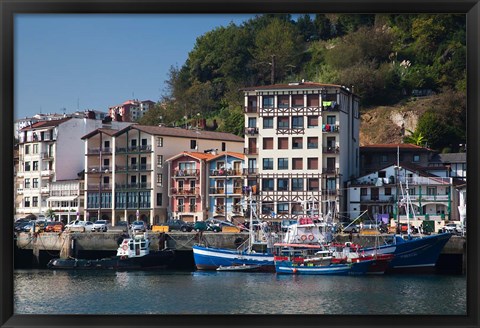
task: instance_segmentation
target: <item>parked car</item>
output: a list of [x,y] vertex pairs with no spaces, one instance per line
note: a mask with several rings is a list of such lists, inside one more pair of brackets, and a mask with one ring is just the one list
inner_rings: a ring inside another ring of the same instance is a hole
[[129,228],[129,225],[127,221],[120,221],[116,223],[115,226],[118,230],[122,230],[123,232],[127,232]]
[[360,231],[360,225],[358,224],[353,223],[349,222],[342,222],[341,225],[341,231],[344,233],[348,233],[353,232],[351,233],[356,233]]
[[167,220],[167,221],[164,225],[168,226],[170,231],[177,230],[184,232],[191,232],[193,229],[193,224],[189,222],[186,222],[182,220],[178,219],[169,219],[171,220]]
[[194,230],[198,232],[201,231],[208,231],[219,232],[223,229],[218,225],[216,225],[210,222],[204,221],[198,221],[194,224],[193,229]]
[[30,224],[30,222],[28,221],[24,221],[20,222],[15,222],[14,228],[14,232],[22,232],[24,231],[24,227]]
[[456,223],[449,223],[444,226],[444,231],[447,232],[454,234],[457,234],[462,232],[462,228],[460,224]]
[[63,222],[57,221],[51,221],[49,222],[48,222],[45,228],[45,232],[61,232],[64,230],[65,226]]
[[83,227],[85,232],[89,232],[93,231],[93,227],[94,223],[90,221],[86,221],[76,220],[66,225],[65,228],[68,229],[79,227]]
[[144,221],[135,221],[131,224],[131,228],[133,232],[142,231],[140,232],[145,232],[147,229],[146,225]]
[[95,221],[92,227],[92,231],[98,232],[102,231],[103,232],[107,232],[108,228],[107,227],[108,221],[104,220],[99,220]]

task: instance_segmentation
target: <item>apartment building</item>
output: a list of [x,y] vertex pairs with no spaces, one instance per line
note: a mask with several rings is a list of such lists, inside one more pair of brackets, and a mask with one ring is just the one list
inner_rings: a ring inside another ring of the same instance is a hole
[[184,151],[193,152],[201,152],[207,150],[228,150],[242,152],[244,142],[243,138],[227,133],[153,126],[132,125],[119,131],[115,131],[108,129],[98,129],[84,136],[85,144],[85,197],[86,201],[85,216],[90,220],[100,218],[108,220],[113,224],[122,220],[131,222],[138,218],[152,224],[159,224],[175,214],[170,202],[168,190],[168,167],[165,163],[166,160]]
[[351,90],[342,86],[308,82],[299,83],[281,84],[253,87],[244,89],[245,103],[245,154],[247,184],[253,192],[259,207],[258,215],[265,220],[277,220],[297,217],[308,212],[324,215],[330,212],[338,213],[345,210],[346,202],[343,185],[351,176],[359,176],[359,99]]
[[231,222],[240,223],[244,221],[244,211],[247,205],[244,199],[245,194],[244,189],[244,161],[245,155],[241,153],[229,152],[216,154],[211,158],[206,160],[208,167],[208,216],[222,220],[226,220]]
[[54,181],[77,179],[78,175],[84,168],[84,157],[82,136],[91,131],[104,126],[115,128],[124,127],[132,123],[113,122],[105,124],[101,121],[84,118],[64,118],[62,119],[36,122],[21,129],[18,136],[19,162],[17,174],[15,178],[16,190],[16,217],[21,217],[31,214],[37,215],[45,213],[49,207],[47,201],[50,196],[51,185]]
[[56,219],[66,223],[68,223],[78,218],[83,220],[84,204],[84,186],[83,175],[77,179],[57,181],[50,183],[50,191],[49,196],[47,199],[47,205],[48,209],[52,210]]
[[135,122],[140,118],[150,109],[156,104],[150,100],[139,101],[137,98],[132,100],[128,100],[121,104],[109,107],[109,115],[112,119],[116,121],[131,122]]
[[354,219],[366,210],[369,218],[374,219],[384,217],[389,221],[393,219],[404,223],[408,221],[406,210],[407,188],[408,187],[410,209],[409,211],[412,225],[419,226],[423,220],[434,220],[438,227],[442,227],[446,220],[458,220],[459,215],[457,211],[452,210],[458,202],[458,197],[454,187],[452,178],[435,176],[424,171],[421,167],[408,163],[400,163],[400,166],[394,165],[387,166],[377,171],[352,180],[348,182],[348,198],[350,219]]

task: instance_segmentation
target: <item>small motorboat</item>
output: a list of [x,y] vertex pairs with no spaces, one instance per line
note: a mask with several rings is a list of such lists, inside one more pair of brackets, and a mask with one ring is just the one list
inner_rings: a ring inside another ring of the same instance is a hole
[[250,265],[245,264],[241,265],[237,265],[225,266],[220,266],[215,270],[220,271],[243,271],[241,272],[249,271],[247,272],[258,271],[261,267],[261,265]]

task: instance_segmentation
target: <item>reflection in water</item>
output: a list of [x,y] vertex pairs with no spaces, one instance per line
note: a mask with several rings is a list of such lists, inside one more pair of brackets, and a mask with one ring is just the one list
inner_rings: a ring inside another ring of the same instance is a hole
[[[353,277],[345,276],[313,276],[279,275],[273,273],[209,272],[134,271],[130,272],[100,271],[77,271],[18,270],[14,274],[14,305],[16,314],[339,314],[466,314],[466,280],[464,276],[425,275],[421,276],[402,275]],[[352,307],[352,303],[363,305]]]

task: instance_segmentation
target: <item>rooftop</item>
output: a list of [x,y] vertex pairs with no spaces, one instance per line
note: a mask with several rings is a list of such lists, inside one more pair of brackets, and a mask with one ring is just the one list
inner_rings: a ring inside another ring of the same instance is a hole
[[21,131],[26,131],[31,130],[44,128],[56,126],[60,125],[62,123],[67,121],[71,119],[70,117],[66,117],[68,118],[64,118],[55,120],[39,121],[31,125],[21,129]]
[[397,150],[397,148],[401,150],[416,151],[432,151],[432,150],[428,148],[406,143],[397,143],[393,144],[372,144],[359,147],[361,151],[374,151],[385,150],[390,151]]

